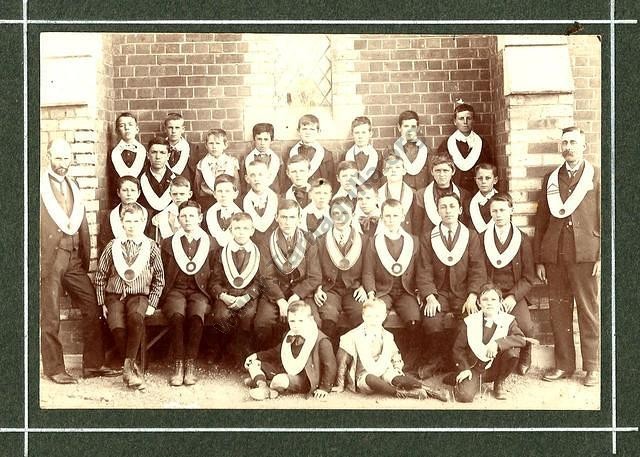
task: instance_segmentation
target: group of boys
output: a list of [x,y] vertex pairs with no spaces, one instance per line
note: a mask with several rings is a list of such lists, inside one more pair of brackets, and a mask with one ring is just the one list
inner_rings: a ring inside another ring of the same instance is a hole
[[[499,177],[486,141],[473,131],[474,107],[459,103],[452,114],[456,131],[434,153],[418,138],[419,116],[411,110],[399,114],[399,138],[385,157],[372,146],[372,124],[367,117],[357,117],[352,124],[354,144],[336,166],[333,153],[319,144],[320,122],[314,115],[301,116],[298,127],[301,140],[291,148],[286,161],[271,149],[275,128],[264,122],[253,127],[254,149],[241,160],[225,152],[229,141],[221,128],[207,132],[204,153],[184,138],[184,121],[178,113],[170,113],[164,123],[166,137],[154,137],[146,148],[137,141],[138,126],[132,113],[121,113],[115,124],[120,140],[109,156],[108,177],[116,206],[101,223],[94,298],[83,297],[94,288],[88,280],[69,289],[73,297],[84,301],[85,341],[98,342],[93,305],[101,306],[120,357],[110,368],[88,357],[86,343],[83,375],[118,375],[122,365],[124,382],[131,388],[144,388],[144,380],[136,361],[146,317],[160,308],[169,322],[175,366],[170,385],[195,385],[197,357],[206,314],[211,313],[220,332],[234,334],[233,350],[244,357],[253,399],[272,398],[283,392],[306,392],[323,399],[333,387],[417,397],[439,396],[407,372],[426,380],[437,373],[457,370],[454,393],[459,401],[471,401],[479,388],[475,379],[494,380],[495,397],[505,399],[504,380],[514,369],[524,376],[531,365],[533,326],[525,298],[537,275],[564,296],[560,305],[566,307],[568,294],[551,274],[557,267],[574,285],[578,249],[569,250],[570,235],[578,239],[578,222],[556,224],[583,207],[582,198],[598,198],[579,176],[565,190],[561,173],[559,204],[554,199],[559,173],[552,174],[538,210],[552,211],[536,228],[536,258],[529,239],[512,221],[512,197],[495,189]],[[57,328],[44,325],[58,309],[47,307],[53,296],[42,305],[42,348],[44,373],[56,382],[74,382],[61,364],[47,364],[52,345],[47,339],[57,338]],[[73,206],[81,206],[79,194],[53,191],[60,219],[87,221]],[[406,327],[406,345],[400,350],[382,324],[392,308]],[[66,176],[55,169],[56,154],[71,155],[59,141],[50,146],[50,182]],[[563,349],[566,361],[544,379],[558,379],[573,373],[569,349]],[[549,238],[561,244],[559,261],[545,271]],[[566,311],[556,311],[553,296],[550,302],[555,335],[566,327]],[[593,181],[593,169],[573,144],[580,163],[570,162]],[[584,339],[598,337],[597,308],[582,320],[593,330]],[[342,312],[352,330],[338,339],[338,326]],[[563,156],[566,136],[585,142],[577,128],[563,133]],[[597,359],[590,358],[587,381],[597,375]],[[69,253],[83,248],[71,235]],[[566,195],[579,186],[582,200]],[[69,285],[68,270],[61,279],[62,287]],[[71,207],[63,199],[71,194]]]

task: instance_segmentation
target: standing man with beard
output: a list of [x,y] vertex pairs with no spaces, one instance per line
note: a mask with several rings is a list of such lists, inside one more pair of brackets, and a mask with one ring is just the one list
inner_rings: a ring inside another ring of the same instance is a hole
[[78,186],[67,174],[72,160],[71,148],[64,139],[51,141],[47,153],[50,165],[47,171],[42,175],[40,183],[41,199],[40,203],[41,285],[40,323],[41,331],[41,355],[44,375],[57,384],[73,384],[77,382],[65,369],[62,346],[58,335],[60,327],[60,294],[64,289],[82,309],[83,355],[83,377],[116,376],[122,372],[103,366],[104,358],[102,327],[100,321],[100,313],[94,288],[87,274],[90,254],[89,232],[84,206]]
[[534,243],[534,253],[537,277],[549,285],[549,305],[554,341],[556,368],[544,375],[543,380],[550,381],[571,377],[576,368],[575,353],[573,338],[573,313],[574,301],[577,308],[578,322],[583,365],[586,375],[583,382],[587,387],[599,384],[599,345],[600,339],[599,294],[598,284],[600,275],[600,182],[599,171],[583,158],[586,145],[584,132],[576,127],[570,127],[563,130],[561,144],[564,163],[545,176],[537,210]]

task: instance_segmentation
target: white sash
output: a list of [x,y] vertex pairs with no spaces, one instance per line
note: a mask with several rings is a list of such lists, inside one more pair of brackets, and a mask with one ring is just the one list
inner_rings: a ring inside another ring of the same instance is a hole
[[[437,226],[442,220],[438,212],[437,205],[435,199],[435,195],[434,182],[431,182],[424,190],[423,200],[426,213],[428,217],[433,224]],[[459,197],[461,196],[459,188],[453,183],[451,183],[452,188],[454,193]]]
[[252,218],[255,228],[260,232],[266,232],[276,218],[278,205],[278,196],[272,189],[268,188],[265,191],[266,195],[266,205],[265,210],[262,216],[259,216],[254,205],[254,200],[258,195],[252,190],[248,191],[243,200],[243,208]]
[[491,189],[493,190],[486,195],[488,196],[483,196],[479,190],[472,198],[470,204],[470,213],[471,219],[475,228],[478,233],[481,233],[485,231],[487,227],[487,223],[485,222],[480,210],[480,206],[485,206],[488,202],[491,197],[496,194],[495,189]]
[[362,245],[362,239],[360,235],[356,230],[352,230],[351,234],[352,244],[346,255],[343,255],[336,241],[332,230],[327,232],[325,244],[330,258],[332,262],[339,270],[346,271],[353,267],[361,255]]
[[485,368],[489,368],[495,358],[490,358],[486,356],[487,348],[488,344],[504,337],[508,336],[509,327],[515,316],[500,311],[495,317],[494,321],[496,328],[494,333],[487,344],[482,343],[484,325],[482,312],[478,311],[467,316],[464,319],[467,329],[467,340],[469,347],[477,358],[485,363],[488,362]]
[[181,228],[172,236],[172,248],[175,260],[180,269],[186,274],[191,276],[200,271],[206,260],[209,253],[210,245],[210,241],[209,237],[204,230],[199,227],[194,230],[193,235],[194,240],[200,240],[197,250],[192,260],[190,260],[185,252],[181,240],[182,236],[186,236],[184,230]]
[[127,238],[120,238],[114,239],[112,246],[112,256],[114,266],[120,278],[126,282],[130,282],[135,280],[148,264],[150,259],[151,247],[152,240],[144,236],[139,239],[131,241],[142,243],[137,256],[132,265],[128,264],[125,259],[122,244],[126,242]]
[[559,171],[565,164],[559,166],[552,172],[548,180],[546,192],[547,192],[547,200],[550,211],[553,216],[557,218],[564,218],[570,216],[580,204],[589,190],[594,189],[593,177],[594,179],[594,169],[592,165],[585,160],[584,163],[584,169],[579,181],[572,192],[567,199],[563,203],[560,196],[558,180],[558,175]]
[[223,249],[221,255],[222,264],[228,283],[237,289],[243,289],[253,280],[258,270],[260,259],[260,253],[256,245],[251,240],[243,247],[246,249],[248,258],[247,266],[240,272],[234,262],[232,255],[240,246],[232,239]]
[[[228,229],[224,231],[220,226],[218,221],[217,214],[221,209],[221,204],[217,202],[207,211],[206,218],[207,226],[210,233],[216,240],[221,247],[223,247],[232,239]],[[232,203],[231,209],[232,215],[243,211],[234,203]]]
[[[144,146],[136,140],[134,139],[132,143],[127,144],[122,140],[113,148],[111,155],[111,159],[115,169],[119,176],[130,176],[137,177],[141,174],[146,158],[146,150]],[[136,155],[133,163],[131,167],[127,166],[122,158],[122,152],[125,150],[132,150]]]
[[[294,235],[296,241],[296,245],[293,250],[291,257],[287,257],[280,248],[277,243],[277,234],[281,231],[277,229],[272,232],[269,245],[272,258],[278,270],[284,274],[289,274],[299,266],[304,258],[307,248],[307,241],[302,231],[296,230]],[[315,259],[310,260],[315,261]]]
[[318,219],[322,216],[323,218],[313,234],[317,238],[328,232],[333,226],[333,222],[330,217],[329,211],[329,207],[323,210],[317,208],[313,202],[310,202],[306,207],[301,210],[301,221],[300,228],[308,233],[309,229],[307,223],[307,215],[312,214]]
[[224,153],[222,153],[219,157],[215,157],[210,154],[201,159],[197,166],[197,167],[201,172],[204,180],[208,187],[213,191],[215,190],[215,180],[218,175],[223,174],[227,174],[233,177],[235,177],[236,168],[234,166],[234,158]]
[[400,233],[403,240],[403,246],[399,257],[396,261],[390,254],[385,240],[384,232],[378,233],[375,234],[374,242],[378,257],[384,267],[392,276],[399,277],[403,275],[410,264],[413,254],[414,242],[412,236],[401,228]]
[[180,156],[179,158],[173,167],[169,167],[175,175],[181,175],[187,165],[189,159],[190,153],[190,148],[189,144],[185,138],[180,138],[180,140],[172,147],[180,152]]
[[[169,185],[160,198],[155,192],[151,186],[147,173],[144,173],[140,178],[140,183],[142,191],[147,201],[154,210],[160,211],[164,209],[171,203],[170,187]],[[172,172],[171,179],[175,177]]]
[[[306,146],[313,147],[315,150],[314,156],[309,160],[310,171],[309,176],[312,176],[316,173],[324,159],[325,151],[324,147],[315,141],[314,143]],[[288,156],[292,157],[299,154],[298,153],[299,148],[302,144],[302,142],[297,142],[291,149]]]
[[392,359],[397,351],[397,347],[393,339],[393,335],[388,331],[382,328],[382,351],[376,359],[372,356],[370,344],[365,334],[365,324],[362,324],[355,329],[358,333],[357,337],[354,340],[360,362],[365,371],[376,376],[382,376],[392,365]]
[[[399,201],[401,202],[403,209],[403,215],[406,216],[410,210],[413,202],[414,194],[414,190],[407,184],[403,182],[400,196]],[[381,206],[387,199],[394,198],[390,193],[388,189],[388,183],[385,183],[378,191],[378,200]]]
[[297,357],[294,357],[291,350],[291,343],[286,343],[287,336],[292,335],[291,331],[287,332],[283,340],[281,348],[281,360],[287,374],[294,376],[302,372],[305,367],[318,338],[319,333],[316,325],[309,325],[307,331],[308,335],[302,335],[305,339],[300,352]]
[[[482,138],[472,131],[467,138],[458,130],[447,139],[447,148],[457,168],[463,171],[468,171],[475,165],[479,158],[482,148]],[[467,157],[463,158],[458,148],[456,141],[466,142],[470,146],[470,151]]]
[[[173,235],[180,227],[178,222],[179,212],[178,208],[173,202],[163,210],[155,215],[152,219],[152,224],[157,227],[160,233],[161,238],[164,239],[169,237]],[[175,215],[177,226],[174,232],[174,227],[172,227],[169,221],[169,217],[170,213]]]
[[426,146],[422,141],[418,139],[415,144],[418,146],[418,153],[414,162],[412,163],[407,156],[403,148],[407,142],[404,137],[400,137],[394,144],[394,152],[403,160],[407,174],[414,176],[424,169],[428,155],[428,150]]
[[501,254],[498,250],[495,241],[495,224],[492,219],[487,225],[487,229],[484,234],[484,244],[485,252],[492,265],[498,269],[502,268],[509,264],[519,250],[522,240],[522,234],[515,224],[511,223],[512,235],[509,245],[505,251]]
[[[359,185],[365,182],[372,177],[375,172],[377,168],[378,162],[378,154],[374,147],[369,143],[363,150],[363,152],[366,152],[367,157],[367,161],[364,168],[359,171],[360,182],[357,184]],[[355,161],[355,153],[357,148],[355,144],[346,152],[345,159],[347,161]]]
[[[109,216],[111,229],[113,238],[124,238],[126,235],[121,221],[120,212],[122,204],[119,204],[111,211]],[[148,213],[147,209],[140,205],[138,206],[142,209],[143,215],[143,224],[146,228],[148,217]]]
[[441,224],[436,225],[431,232],[431,242],[434,253],[443,264],[450,267],[459,262],[467,247],[469,240],[469,230],[462,223],[458,223],[460,232],[453,248],[450,252],[443,239],[441,228]]
[[50,180],[49,173],[45,173],[41,176],[40,187],[42,200],[47,211],[52,219],[61,231],[68,235],[73,235],[78,232],[83,220],[85,207],[78,187],[72,180],[65,177],[64,181],[68,184],[71,190],[73,198],[73,207],[70,216],[67,216],[66,212],[56,199],[52,189]]
[[[272,185],[278,175],[280,169],[281,161],[277,154],[270,149],[266,152],[270,158],[269,162],[267,166],[268,168],[267,172],[269,181],[268,186]],[[247,169],[248,165],[253,161],[257,160],[256,156],[261,153],[254,148],[245,158],[245,169]]]

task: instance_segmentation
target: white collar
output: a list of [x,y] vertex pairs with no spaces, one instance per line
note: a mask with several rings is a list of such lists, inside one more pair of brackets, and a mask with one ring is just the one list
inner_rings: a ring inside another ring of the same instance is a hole
[[[457,168],[463,171],[467,171],[473,168],[473,167],[479,159],[482,148],[482,138],[473,131],[467,136],[458,130],[447,139],[447,149]],[[470,148],[470,151],[467,157],[463,158],[458,148],[456,141],[466,142]]]
[[[221,255],[223,267],[228,283],[237,289],[243,289],[253,280],[258,270],[260,259],[260,252],[256,245],[250,239],[246,244],[241,246],[231,238],[228,244],[222,250]],[[234,261],[231,254],[239,251],[242,247],[248,255],[248,260],[244,269],[240,272],[239,268],[243,265],[237,266]]]
[[512,233],[511,241],[505,250],[501,254],[498,250],[494,238],[494,231],[497,229],[492,219],[487,225],[487,229],[483,236],[483,241],[485,253],[491,264],[497,269],[502,268],[510,264],[513,259],[518,252],[522,241],[522,235],[519,229],[512,222],[510,226]]
[[[324,159],[325,151],[324,147],[317,142],[312,143],[304,146],[314,148],[315,150],[313,157],[308,158],[309,160],[310,171],[309,176],[312,176],[316,173]],[[290,151],[290,158],[298,154],[299,148],[304,144],[300,141],[294,145]]]
[[394,152],[403,160],[406,170],[409,175],[415,176],[423,170],[427,161],[428,154],[428,150],[425,144],[419,139],[417,139],[416,144],[418,148],[418,153],[414,162],[410,161],[404,150],[404,146],[407,144],[407,140],[403,137],[399,137],[394,144]]
[[196,253],[191,260],[188,257],[185,252],[180,238],[183,236],[189,241],[188,237],[181,227],[173,236],[171,241],[174,258],[180,269],[187,275],[193,275],[201,270],[209,254],[210,244],[210,239],[202,229],[199,226],[195,231],[191,233],[193,240],[200,240]]
[[401,229],[400,233],[403,240],[403,244],[401,252],[398,259],[394,259],[389,252],[388,248],[385,241],[385,235],[382,233],[374,235],[374,243],[378,257],[381,263],[390,274],[395,277],[400,277],[404,274],[412,260],[413,255],[414,241],[412,236],[402,229]]
[[462,223],[458,223],[459,234],[457,240],[455,240],[455,233],[454,236],[455,243],[451,250],[446,246],[443,237],[442,229],[443,227],[441,223],[433,228],[431,232],[431,243],[433,250],[440,262],[447,266],[452,266],[458,263],[466,250],[469,240],[469,230]]

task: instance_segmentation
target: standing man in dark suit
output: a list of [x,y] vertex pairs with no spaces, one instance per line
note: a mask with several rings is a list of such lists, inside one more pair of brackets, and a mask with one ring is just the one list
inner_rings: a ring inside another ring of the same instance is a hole
[[90,254],[90,246],[88,226],[80,191],[76,183],[66,176],[73,158],[69,144],[61,138],[50,143],[47,153],[50,165],[48,170],[42,175],[40,185],[41,300],[40,313],[41,341],[41,355],[44,375],[58,384],[73,384],[77,382],[65,369],[62,344],[59,339],[60,319],[60,294],[64,289],[82,309],[83,352],[83,377],[106,376],[117,376],[120,372],[103,366],[104,358],[102,327],[100,321],[100,312],[94,288],[87,274]]
[[554,336],[556,368],[544,375],[543,380],[552,381],[571,376],[576,368],[572,321],[574,301],[577,309],[583,365],[586,375],[583,382],[587,387],[599,384],[599,353],[600,331],[598,280],[600,276],[600,186],[599,171],[583,158],[586,145],[584,132],[576,127],[570,127],[563,130],[561,147],[565,162],[545,177],[537,209],[534,248],[537,276],[549,285],[549,305]]

